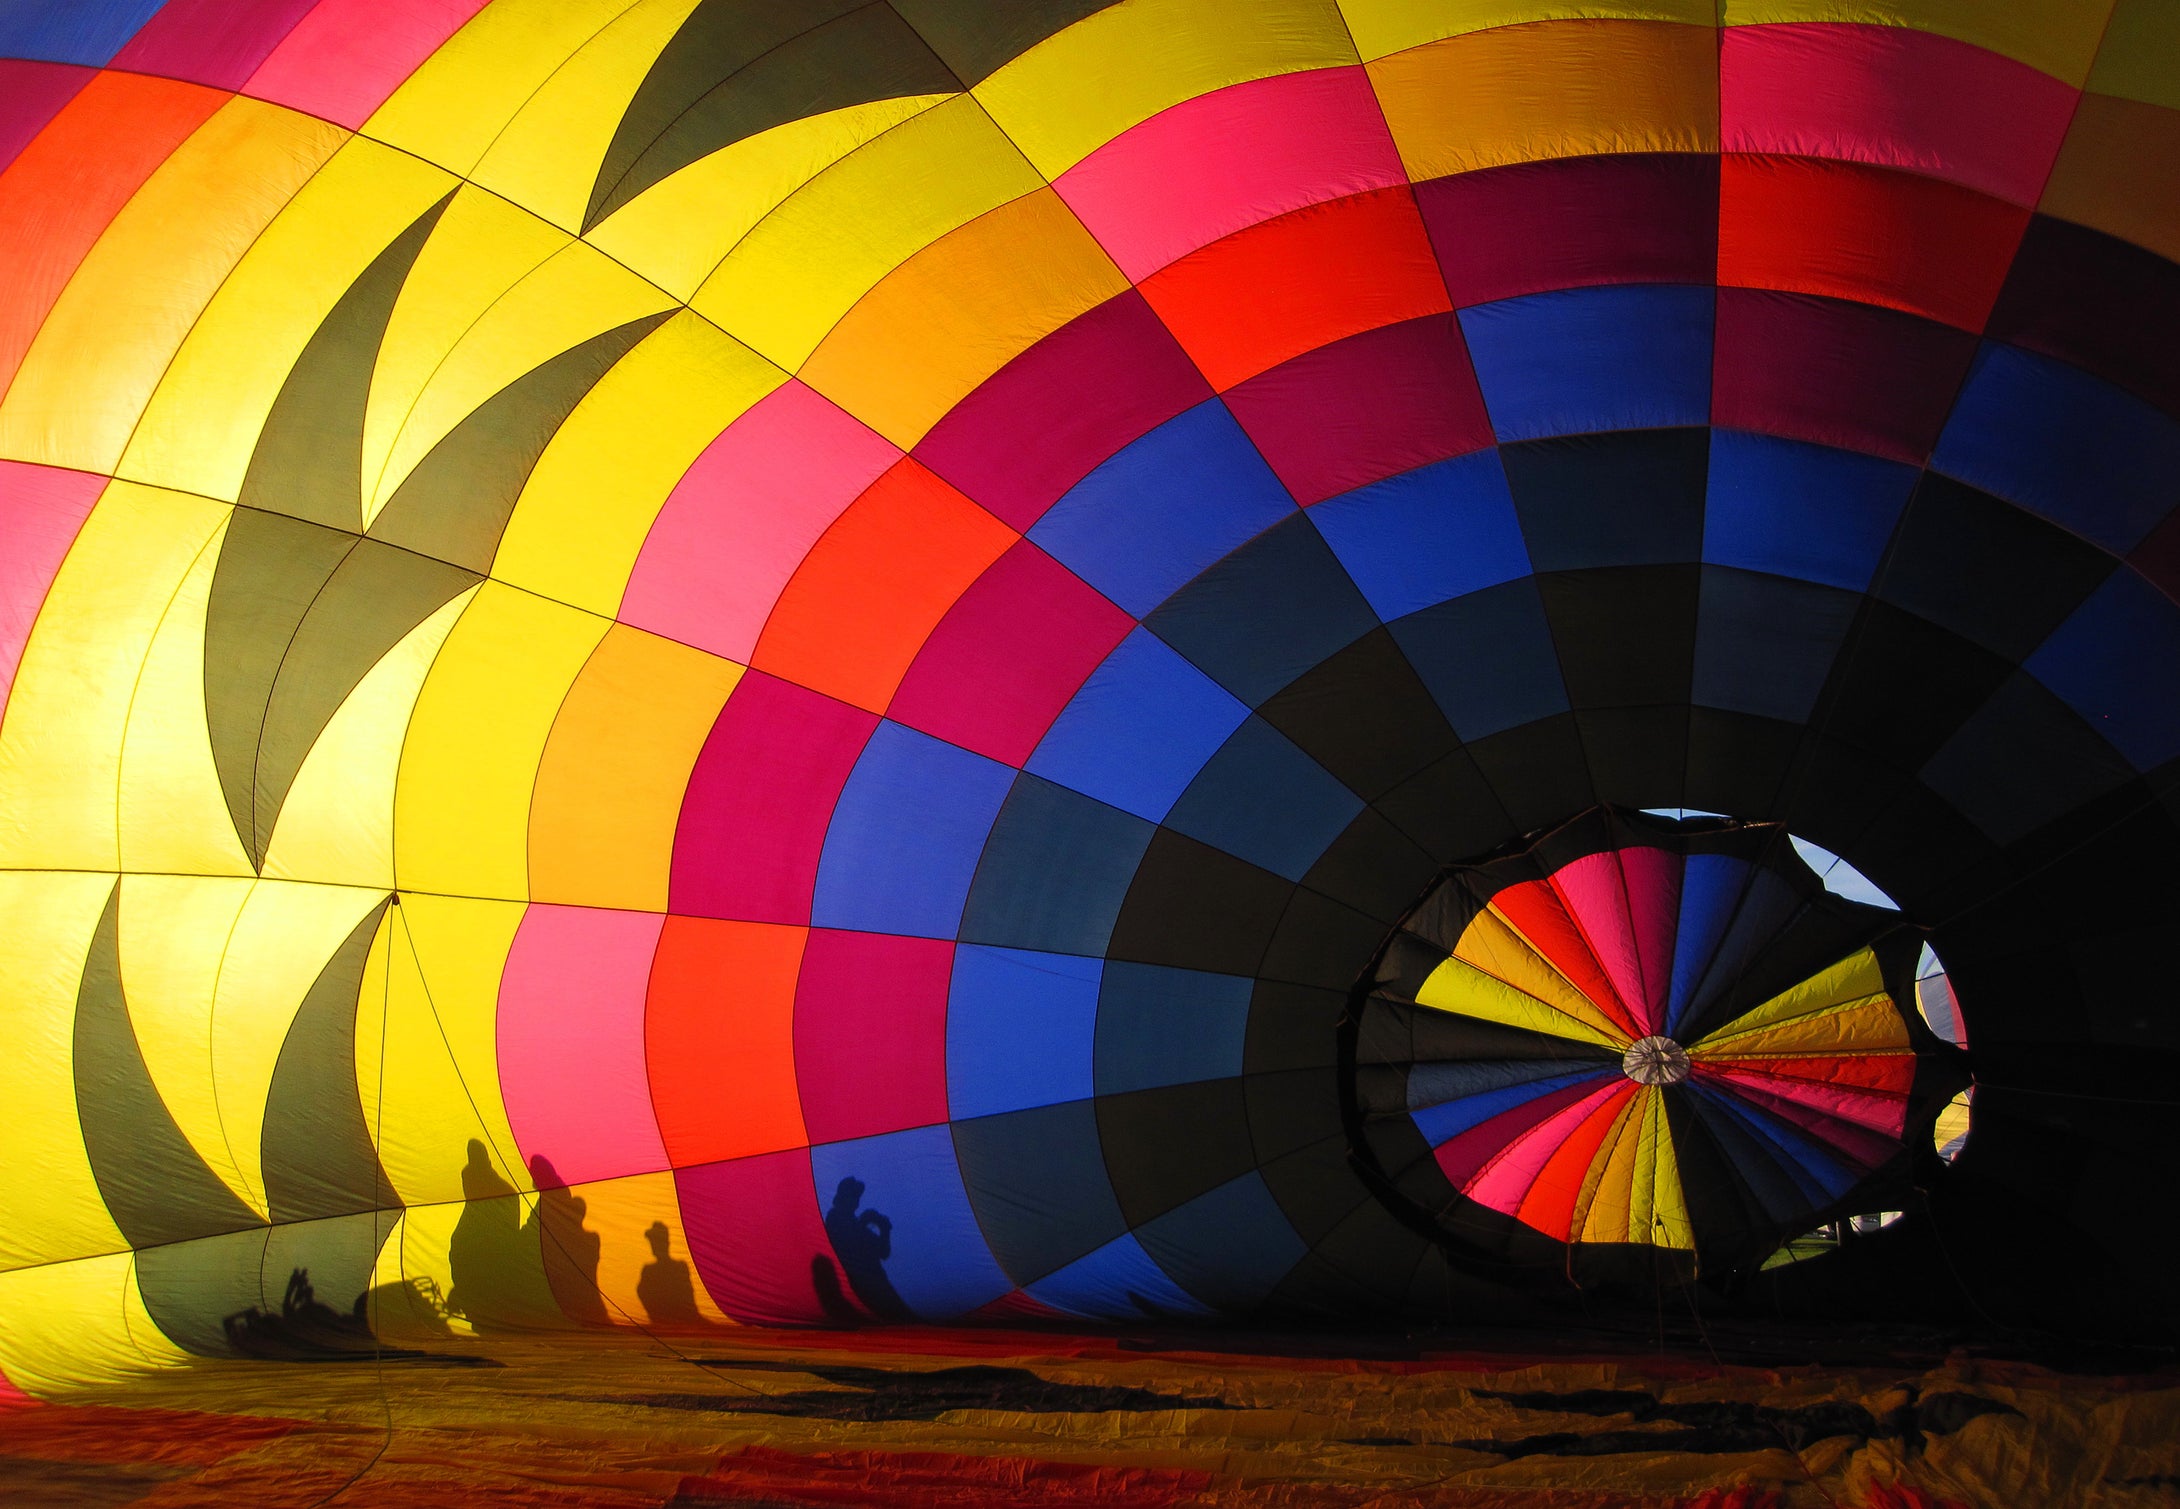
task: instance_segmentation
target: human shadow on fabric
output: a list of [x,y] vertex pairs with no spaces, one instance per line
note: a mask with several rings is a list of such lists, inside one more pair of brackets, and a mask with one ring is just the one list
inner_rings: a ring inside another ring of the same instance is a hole
[[824,1216],[824,1228],[840,1268],[822,1254],[812,1257],[812,1283],[821,1309],[836,1324],[854,1325],[866,1318],[842,1290],[841,1275],[845,1275],[847,1290],[869,1315],[885,1323],[909,1320],[912,1312],[895,1288],[883,1265],[892,1257],[892,1219],[876,1209],[859,1208],[867,1186],[860,1180],[850,1175],[839,1181],[831,1204]]
[[[516,1189],[494,1167],[483,1142],[471,1138],[461,1180],[465,1204],[448,1245],[451,1286],[446,1298],[447,1312],[464,1319],[478,1332],[538,1330],[566,1325],[548,1279],[543,1256],[544,1200],[526,1221]],[[581,1219],[580,1202],[574,1202],[578,1227]]]
[[585,1225],[588,1203],[575,1194],[544,1154],[532,1156],[529,1166],[538,1201],[526,1225],[535,1225],[547,1287],[564,1318],[581,1326],[606,1326],[612,1321],[598,1283],[603,1238]]
[[640,1272],[636,1287],[637,1298],[654,1325],[687,1328],[708,1325],[697,1306],[692,1271],[688,1262],[672,1257],[672,1232],[664,1221],[654,1221],[644,1233],[654,1258]]

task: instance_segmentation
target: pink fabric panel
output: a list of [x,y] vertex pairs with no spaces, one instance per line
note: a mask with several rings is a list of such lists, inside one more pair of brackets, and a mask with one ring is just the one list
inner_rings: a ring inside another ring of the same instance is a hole
[[878,720],[875,715],[754,670],[744,675],[716,721],[692,772],[677,825],[670,881],[671,910],[677,914],[806,925],[823,841],[839,793]]
[[812,1275],[812,1258],[833,1259],[812,1180],[809,1152],[799,1149],[675,1171],[689,1250],[707,1291],[724,1312],[738,1321],[763,1324],[789,1324],[824,1319]]
[[0,58],[0,170],[4,170],[57,113],[89,82],[97,70],[74,65]]
[[27,640],[56,572],[107,481],[106,477],[13,461],[0,461],[0,539],[7,543],[0,551],[0,719],[5,709]]
[[1792,23],[1726,27],[1721,58],[1721,108],[1724,151],[1778,153],[1876,163],[1930,174],[2027,207],[2036,203],[2070,121],[2079,91],[2034,69],[1976,46],[1906,27]]
[[1791,1080],[1768,1074],[1739,1071],[1723,1064],[1705,1063],[1699,1066],[1732,1092],[1806,1128],[1829,1141],[1837,1142],[1845,1127],[1866,1128],[1897,1136],[1904,1122],[1905,1098],[1856,1087]]
[[935,629],[907,673],[888,712],[897,721],[1017,768],[1025,761],[1073,693],[1134,624],[1134,620],[1026,540],[1013,547],[963,594]]
[[314,5],[316,0],[169,0],[111,61],[113,68],[177,78],[227,90],[238,90]]
[[1520,1205],[1547,1161],[1585,1119],[1601,1108],[1608,1099],[1629,1087],[1623,1079],[1607,1084],[1553,1114],[1512,1143],[1465,1187],[1468,1194],[1480,1203],[1508,1215],[1517,1215]]
[[1433,1155],[1446,1179],[1461,1188],[1503,1148],[1570,1105],[1605,1094],[1626,1081],[1614,1069],[1609,1078],[1602,1076],[1565,1086],[1518,1105],[1453,1136],[1436,1148]]
[[863,491],[901,458],[902,452],[805,385],[792,380],[766,397],[727,427],[689,468],[655,520],[624,593],[619,616],[623,621],[746,664],[784,586],[821,535]]
[[1680,857],[1661,849],[1638,847],[1583,856],[1555,873],[1553,880],[1617,991],[1635,1013],[1645,1034],[1659,1032],[1668,1000],[1681,882]]
[[416,69],[481,9],[486,0],[322,0],[293,28],[243,85],[243,93],[327,119],[352,129],[359,127]]
[[668,1162],[654,1116],[645,1058],[644,1017],[648,978],[664,917],[657,914],[532,904],[518,929],[502,976],[497,1015],[497,1052],[504,1102],[524,1160],[544,1156],[564,1183],[590,1182],[663,1169]]
[[1406,181],[1403,167],[1362,67],[1301,72],[1245,82],[1177,104],[1115,138],[1059,177],[1054,186],[1131,280],[1138,281],[1177,258],[1235,231],[1300,207]]
[[812,1144],[859,1138],[947,1121],[945,1022],[954,947],[949,941],[814,929],[809,935],[797,987],[794,1026],[796,1073],[805,1121]]

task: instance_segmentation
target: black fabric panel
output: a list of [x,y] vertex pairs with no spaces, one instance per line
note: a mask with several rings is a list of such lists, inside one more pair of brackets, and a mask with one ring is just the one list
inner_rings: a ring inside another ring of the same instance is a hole
[[1692,698],[1699,705],[1789,722],[1805,722],[1814,707],[1857,612],[1860,595],[1804,581],[1717,566],[1705,566],[1702,574]]
[[557,355],[499,391],[463,419],[427,453],[389,499],[369,528],[371,537],[482,573],[490,570],[508,519],[537,461],[574,408],[622,357],[669,316],[662,312],[624,323]]
[[803,0],[792,6],[768,0],[706,0],[687,17],[638,87],[607,150],[592,188],[583,226],[585,233],[614,211],[683,167],[734,143],[790,121],[889,98],[956,92],[965,86],[893,7],[851,0]]
[[[1570,1063],[1616,1062],[1621,1055],[1605,1047],[1521,1028],[1464,1017],[1445,1012],[1407,1007],[1411,1026],[1413,1063],[1428,1063],[1436,1061],[1552,1060]],[[1403,1009],[1390,1003],[1373,1003],[1373,1009]]]
[[1386,933],[1386,924],[1305,888],[1296,888],[1257,970],[1265,978],[1335,989],[1351,985],[1364,974]]
[[261,1139],[261,1164],[269,1208],[275,1222],[300,1221],[396,1206],[400,1203],[378,1159],[356,1078],[355,1035],[363,971],[386,908],[374,907],[324,965],[289,1026],[267,1093]]
[[1258,713],[1354,791],[1368,800],[1382,794],[1453,751],[1460,741],[1389,631],[1380,627],[1343,649],[1263,703]]
[[[1855,864],[1917,920],[1944,918],[1958,911],[1962,902],[1954,893],[1993,860],[1997,847],[1948,801],[1918,782],[1902,784],[1885,806],[1874,810],[1869,826],[1851,843]],[[2078,842],[2078,834],[2068,833],[2063,843],[2070,852]],[[1992,884],[2007,883],[1994,876]]]
[[1011,0],[999,7],[982,0],[892,0],[894,10],[899,11],[968,88],[973,86],[1021,54],[1082,18],[1112,6],[1119,0]]
[[[2004,659],[1921,617],[1881,602],[1866,600],[1810,723],[1826,737],[1877,754],[1896,772],[1917,769],[2002,683],[2013,667]],[[1812,830],[1798,825],[1795,831],[1817,836]],[[1874,810],[1864,800],[1859,811]]]
[[[1694,1096],[1678,1085],[1664,1090],[1666,1117],[1689,1219],[1701,1253],[1711,1257],[1710,1234],[1767,1231],[1771,1220],[1712,1131],[1712,1121],[1697,1110]],[[1729,1262],[1734,1254],[1718,1254]]]
[[1538,581],[1571,704],[1575,709],[1686,703],[1690,695],[1701,568],[1685,565],[1614,568],[1539,575]]
[[951,1129],[959,1165],[982,1233],[1006,1275],[1019,1286],[1032,1284],[1121,1235],[1126,1227],[1100,1152],[1097,1114],[1091,1101],[1079,1101],[953,1123]]
[[1701,810],[1730,813],[1753,819],[1773,817],[1779,792],[1787,777],[1802,737],[1801,728],[1777,721],[1696,706],[1689,711],[1685,793],[1685,805]]
[[1988,336],[2050,355],[2085,369],[2180,417],[2180,266],[2137,245],[2072,222],[2037,214],[2031,219],[1985,330]]
[[1594,804],[1595,797],[1578,726],[1571,715],[1562,714],[1472,742],[1466,750],[1501,801],[1516,833],[1542,828]]
[[1359,1205],[1374,1199],[1352,1167],[1347,1136],[1343,1133],[1265,1163],[1260,1171],[1286,1216],[1304,1241],[1313,1246],[1338,1225]]
[[1253,1076],[1300,1070],[1331,1071],[1337,1060],[1337,1033],[1347,1005],[1346,992],[1259,979],[1253,988],[1244,1049],[1244,1073]]
[[1114,925],[1106,954],[1113,958],[1254,977],[1293,888],[1286,880],[1178,833],[1160,829],[1150,843]]
[[1267,1162],[1341,1133],[1341,1105],[1337,1082],[1330,1070],[1305,1070],[1247,1077],[1243,1082],[1249,1127],[1256,1159]]
[[1710,430],[1699,427],[1577,435],[1502,446],[1501,455],[1533,566],[1539,574],[1609,567],[1691,563],[1700,559],[1709,459]]
[[145,1065],[124,996],[118,948],[120,888],[117,884],[96,927],[82,972],[73,1030],[74,1089],[85,1152],[104,1204],[128,1246],[138,1249],[260,1227],[260,1218],[205,1164],[175,1123]]
[[1144,621],[1145,626],[1252,709],[1341,649],[1380,626],[1378,620],[1306,515],[1298,512],[1227,555],[1173,595]]
[[1313,1246],[1314,1255],[1367,1292],[1379,1308],[1397,1304],[1404,1298],[1413,1275],[1429,1242],[1398,1219],[1381,1204],[1374,1200],[1358,1208]]
[[1096,957],[1103,955],[1138,868],[1157,830],[1148,822],[1025,772],[1018,776],[991,829],[967,899],[960,941]]
[[1483,854],[1521,831],[1466,749],[1453,752],[1378,799],[1373,807],[1420,844],[1443,865]]
[[1240,1079],[1224,1079],[1103,1097],[1096,1101],[1098,1132],[1114,1194],[1129,1226],[1138,1226],[1256,1167],[1257,1157],[1251,1140],[1248,1108]]
[[1403,617],[1390,626],[1395,641],[1455,730],[1472,741],[1566,709],[1567,701],[1555,647],[1535,578],[1524,577],[1462,596]]
[[1922,780],[1961,812],[1996,844],[2008,844],[2133,780],[2132,766],[2069,707],[2029,675],[2016,672],[1921,770]]
[[1688,712],[1686,706],[1654,706],[1585,710],[1574,715],[1587,757],[1593,791],[1598,800],[1632,809],[1685,807]]
[[1440,863],[1373,809],[1364,809],[1303,877],[1302,885],[1389,925],[1419,898],[1440,869]]

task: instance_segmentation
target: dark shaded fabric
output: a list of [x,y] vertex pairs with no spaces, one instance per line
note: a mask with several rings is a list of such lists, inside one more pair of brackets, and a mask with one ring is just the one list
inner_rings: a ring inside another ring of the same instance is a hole
[[373,907],[327,961],[289,1024],[267,1093],[261,1137],[261,1165],[269,1209],[275,1221],[299,1221],[379,1209],[399,1203],[379,1162],[371,1122],[359,1097],[354,1033],[365,1004],[358,999],[365,966],[387,908]]

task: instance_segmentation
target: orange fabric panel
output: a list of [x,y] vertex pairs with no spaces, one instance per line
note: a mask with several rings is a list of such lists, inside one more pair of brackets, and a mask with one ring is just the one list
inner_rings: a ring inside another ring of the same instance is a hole
[[1490,906],[1514,926],[1526,941],[1603,1013],[1631,1037],[1642,1035],[1634,1013],[1628,1008],[1597,961],[1582,930],[1549,881],[1533,881],[1509,887],[1494,896]]
[[804,1146],[806,1139],[793,1063],[793,1006],[806,928],[670,915],[664,924],[650,979],[645,1022],[646,1051],[654,1110],[670,1160],[677,1167]]
[[77,268],[114,217],[158,167],[230,97],[221,91],[165,78],[102,71],[31,141],[0,178],[0,309],[0,393],[4,393],[42,323]]
[[1214,388],[1222,391],[1283,361],[1343,337],[1424,315],[1452,308],[1411,190],[1402,186],[1312,206],[1234,233],[1171,264],[1141,284],[1141,291]]
[[1575,1209],[1598,1154],[1608,1136],[1620,1123],[1621,1117],[1639,1087],[1630,1082],[1621,1086],[1569,1134],[1546,1162],[1520,1204],[1518,1219],[1556,1238],[1569,1239],[1580,1234],[1573,1230]]
[[754,651],[752,666],[865,709],[882,713],[928,635],[965,589],[1017,539],[1016,532],[914,460],[902,459],[852,503],[818,541],[781,594]]
[[1982,330],[2030,217],[2028,210],[1935,178],[1859,163],[1731,153],[1721,160],[1718,281],[1725,285],[1814,293],[1898,309],[1972,331]]
[[2082,97],[2039,206],[2043,213],[2082,224],[2144,247],[2170,260],[2180,261],[2180,112],[2133,100],[2090,94]]

